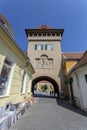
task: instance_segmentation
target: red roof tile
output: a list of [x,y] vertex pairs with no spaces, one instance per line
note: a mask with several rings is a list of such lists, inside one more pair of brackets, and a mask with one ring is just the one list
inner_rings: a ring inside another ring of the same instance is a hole
[[37,29],[53,29],[49,26],[46,25],[42,25],[36,28]]
[[70,52],[68,53],[63,53],[63,54],[65,57],[65,59],[70,60],[80,60],[84,53],[78,53]]
[[74,68],[76,69],[77,68],[83,65],[87,64],[87,50],[82,57],[75,66]]

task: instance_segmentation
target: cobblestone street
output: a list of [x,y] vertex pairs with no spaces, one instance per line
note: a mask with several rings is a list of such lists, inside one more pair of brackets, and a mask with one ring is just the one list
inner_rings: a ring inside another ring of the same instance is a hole
[[15,128],[11,128],[11,130],[87,130],[87,116],[84,114],[79,110],[75,108],[72,108],[72,106],[68,105],[68,103],[64,101],[63,100],[62,104],[60,100],[57,102],[55,98],[47,97],[49,98],[41,97],[40,98],[36,98],[36,103],[31,107],[33,108],[28,109],[18,122]]

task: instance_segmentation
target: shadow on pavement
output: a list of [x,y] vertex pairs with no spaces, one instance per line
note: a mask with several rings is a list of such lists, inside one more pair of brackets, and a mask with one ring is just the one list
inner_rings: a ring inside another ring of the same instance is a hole
[[36,98],[40,97],[38,98],[54,98],[54,96],[47,95],[43,94],[34,94],[34,97]]
[[65,108],[75,112],[83,116],[86,116],[87,118],[87,113],[86,113],[77,107],[76,106],[72,106],[68,101],[69,100],[65,100],[56,98],[57,104],[58,105]]

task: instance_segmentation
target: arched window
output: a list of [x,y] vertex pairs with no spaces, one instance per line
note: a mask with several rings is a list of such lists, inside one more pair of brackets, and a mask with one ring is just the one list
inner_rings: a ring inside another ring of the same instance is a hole
[[0,22],[7,30],[7,24],[1,19],[0,18]]

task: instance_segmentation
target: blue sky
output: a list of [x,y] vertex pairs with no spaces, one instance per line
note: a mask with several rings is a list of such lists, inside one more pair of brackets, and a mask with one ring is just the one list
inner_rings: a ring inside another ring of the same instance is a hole
[[40,0],[0,0],[0,13],[2,13],[9,21],[14,31],[15,39],[18,44],[22,49],[22,50],[26,50],[27,48],[27,38],[25,33],[25,29],[31,28],[35,28],[39,26],[40,25],[45,24],[53,27],[54,28],[64,29],[64,33],[62,39],[61,45],[63,53],[64,52],[82,52],[86,50],[87,48],[87,0],[42,0],[44,1]]

